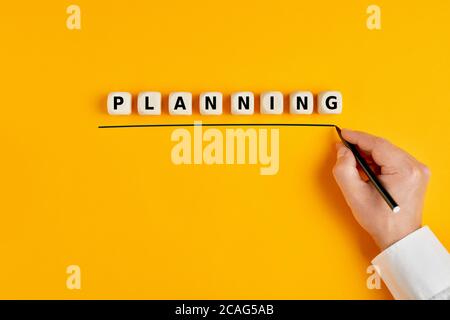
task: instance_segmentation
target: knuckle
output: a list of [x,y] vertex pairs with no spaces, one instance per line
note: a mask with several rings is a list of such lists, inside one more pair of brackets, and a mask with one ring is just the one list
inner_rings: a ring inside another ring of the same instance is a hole
[[385,139],[380,137],[376,137],[375,140],[375,146],[381,150],[382,150],[389,146],[390,144],[390,142],[389,141]]
[[332,170],[333,176],[336,178],[337,177],[339,168],[338,165],[335,165]]
[[431,169],[430,171],[429,167],[422,163],[419,163],[419,168],[421,173],[424,178],[428,180],[430,178],[431,174]]
[[418,165],[409,163],[405,165],[404,169],[407,176],[411,181],[416,181],[420,180],[424,177],[426,177],[424,170],[425,170],[422,165]]
[[339,178],[342,174],[343,170],[343,166],[338,164],[335,164],[335,165],[332,170],[333,175],[336,179],[340,179]]

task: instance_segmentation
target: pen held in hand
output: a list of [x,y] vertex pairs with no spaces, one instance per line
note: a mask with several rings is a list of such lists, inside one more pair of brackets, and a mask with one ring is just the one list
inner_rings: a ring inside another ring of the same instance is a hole
[[360,153],[355,145],[351,143],[344,139],[338,126],[334,126],[341,140],[346,147],[350,149],[354,156],[357,162],[365,173],[371,182],[383,198],[394,213],[398,213],[400,211],[400,207],[385,188],[380,181],[376,175],[372,170],[369,165]]

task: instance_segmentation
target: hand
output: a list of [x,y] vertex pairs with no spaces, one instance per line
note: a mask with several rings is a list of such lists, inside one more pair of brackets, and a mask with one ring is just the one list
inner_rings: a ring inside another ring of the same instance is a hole
[[362,227],[370,234],[381,250],[385,249],[421,227],[422,221],[422,212],[425,193],[430,174],[429,169],[406,152],[384,139],[361,132],[342,129],[342,135],[348,141],[357,145],[364,155],[373,161],[380,169],[379,179],[399,205],[401,209],[399,213],[393,213],[381,196],[370,182],[363,180],[359,173],[356,161],[351,151],[340,142],[337,146],[337,161],[333,169],[334,176],[355,218]]

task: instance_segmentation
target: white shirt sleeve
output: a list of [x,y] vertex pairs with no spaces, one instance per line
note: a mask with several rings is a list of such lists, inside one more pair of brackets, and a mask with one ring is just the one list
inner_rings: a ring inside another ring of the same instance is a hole
[[450,299],[450,255],[431,230],[426,226],[415,231],[386,249],[373,259],[372,263],[390,291],[395,299]]
[[450,288],[447,289],[432,297],[431,300],[450,300]]

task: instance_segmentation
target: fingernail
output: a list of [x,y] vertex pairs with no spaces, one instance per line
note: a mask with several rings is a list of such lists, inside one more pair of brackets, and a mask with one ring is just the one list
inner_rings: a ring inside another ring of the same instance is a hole
[[337,157],[340,158],[344,156],[347,152],[347,148],[343,146],[339,148],[337,152]]

